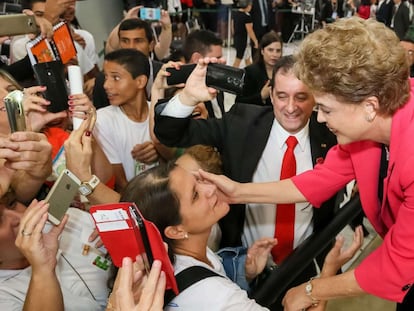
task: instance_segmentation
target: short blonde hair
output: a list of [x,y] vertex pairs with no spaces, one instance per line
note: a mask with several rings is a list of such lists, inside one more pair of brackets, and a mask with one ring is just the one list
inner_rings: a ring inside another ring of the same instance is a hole
[[0,77],[2,78],[16,87],[16,89],[22,90],[22,88],[19,83],[15,80],[13,76],[6,71],[1,69],[0,70]]
[[406,103],[409,95],[409,67],[404,49],[400,46],[398,38],[393,31],[389,29],[383,24],[371,19],[365,20],[358,17],[354,17],[347,19],[341,19],[307,36],[302,43],[299,50],[295,56],[297,60],[294,69],[298,77],[314,91],[334,95],[339,101],[351,103],[359,103],[369,96],[374,96],[378,98],[380,107],[378,113],[386,115],[392,115],[398,109]]

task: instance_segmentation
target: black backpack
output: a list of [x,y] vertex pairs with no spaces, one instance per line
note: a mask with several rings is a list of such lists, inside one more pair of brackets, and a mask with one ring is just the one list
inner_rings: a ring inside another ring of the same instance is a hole
[[[223,276],[211,270],[201,266],[192,266],[182,271],[175,276],[179,292],[183,291],[187,288],[200,281],[206,278],[216,276],[223,277]],[[166,290],[164,297],[164,308],[176,297],[175,293],[171,290]]]

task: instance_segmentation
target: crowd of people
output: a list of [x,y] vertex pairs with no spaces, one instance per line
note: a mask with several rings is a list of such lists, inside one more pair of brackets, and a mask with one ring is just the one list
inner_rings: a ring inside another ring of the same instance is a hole
[[[65,65],[78,65],[85,81],[83,93],[68,95],[66,110],[54,114],[48,110],[54,103],[43,96],[46,86],[37,84],[29,57],[21,48],[34,37],[33,33],[10,38],[10,64],[0,63],[0,308],[6,310],[270,310],[324,310],[330,299],[368,294],[397,302],[397,311],[412,310],[414,303],[413,241],[411,194],[413,161],[410,141],[413,130],[411,66],[414,62],[414,30],[408,26],[400,30],[396,17],[392,15],[389,24],[379,14],[390,1],[379,1],[375,18],[366,18],[373,5],[362,2],[355,6],[353,17],[339,19],[339,2],[332,0],[331,20],[305,38],[294,55],[283,55],[283,35],[271,30],[275,15],[268,14],[257,27],[253,16],[279,5],[256,0],[239,3],[235,67],[248,55],[247,35],[255,43],[253,63],[246,62],[244,86],[231,103],[224,92],[205,85],[210,64],[225,64],[222,38],[209,29],[198,29],[188,33],[178,53],[169,54],[174,32],[170,16],[164,9],[159,20],[161,28],[157,39],[149,22],[137,18],[140,7],[129,1],[126,16],[109,34],[103,64],[100,69],[92,34],[81,28],[76,17],[75,0],[31,0],[23,4],[26,14],[34,14],[42,36],[50,37],[52,26],[62,20],[68,24],[78,54]],[[215,273],[195,282],[171,299],[165,300],[166,276],[158,259],[148,271],[141,256],[124,258],[121,269],[115,269],[88,212],[90,205],[133,201],[147,220],[153,222],[161,234],[176,276],[192,267],[202,267]],[[336,215],[351,184],[359,195],[363,212],[384,242],[354,269],[341,272],[341,268],[360,248],[364,238],[363,226],[355,226],[353,241],[344,249],[344,238],[331,237],[331,242],[319,249],[299,267],[297,277],[279,286],[289,289],[266,305],[260,305],[250,295],[265,284],[266,277],[288,261],[291,255],[311,237],[317,237]],[[71,171],[80,181],[85,190],[74,197],[66,215],[57,226],[48,221],[48,204],[44,199],[64,169]],[[11,133],[4,98],[15,89],[21,91],[26,130]],[[184,83],[168,85],[169,79],[192,63],[195,67]],[[74,118],[83,120],[78,129],[73,126]],[[202,4],[214,6],[214,1]],[[208,9],[202,16],[210,16]]]

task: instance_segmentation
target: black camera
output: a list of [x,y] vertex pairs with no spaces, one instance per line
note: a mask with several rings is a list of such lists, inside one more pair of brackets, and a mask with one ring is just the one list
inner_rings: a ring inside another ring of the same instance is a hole
[[[206,81],[206,85],[222,91],[234,94],[241,94],[244,86],[245,70],[238,68],[221,64],[214,63],[210,63],[207,67]],[[167,85],[174,85],[186,82],[189,76],[197,64],[189,64],[187,65],[182,65],[179,70],[172,68],[167,68],[167,71],[171,74],[167,78]]]

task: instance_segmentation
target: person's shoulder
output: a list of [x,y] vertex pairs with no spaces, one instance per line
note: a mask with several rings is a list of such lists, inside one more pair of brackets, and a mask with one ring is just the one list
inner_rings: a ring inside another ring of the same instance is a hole
[[236,102],[230,109],[228,113],[226,113],[226,115],[231,116],[237,115],[246,118],[246,121],[254,121],[258,118],[263,118],[261,117],[269,116],[273,118],[273,107],[271,106],[266,105],[266,106],[250,104],[238,102]]

